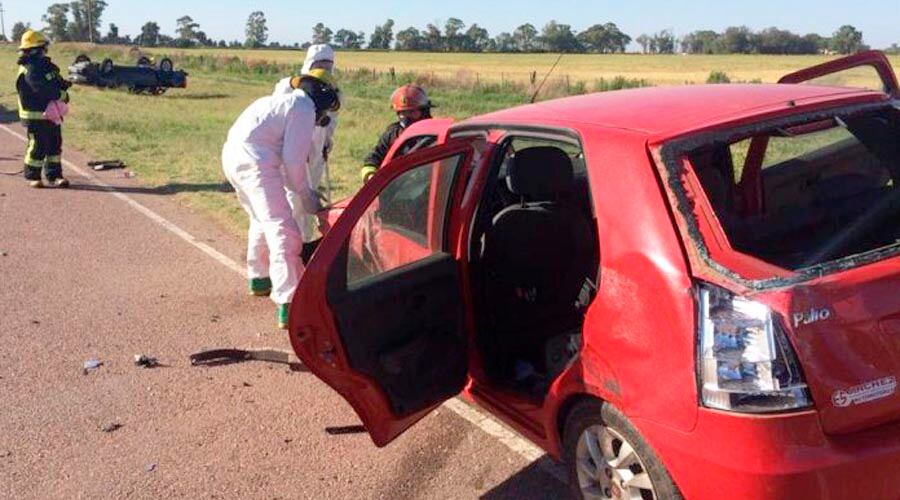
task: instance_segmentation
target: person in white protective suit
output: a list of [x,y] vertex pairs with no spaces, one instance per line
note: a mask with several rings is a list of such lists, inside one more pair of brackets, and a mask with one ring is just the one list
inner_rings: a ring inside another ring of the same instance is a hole
[[[338,121],[337,111],[330,111],[329,116],[329,125],[322,127],[316,127],[313,135],[307,167],[307,177],[310,189],[316,190],[321,182],[323,174],[326,178],[326,201],[330,203],[331,199],[327,162],[329,154],[333,147],[333,137]],[[299,201],[298,193],[288,191],[288,200],[292,207],[295,219],[300,229],[303,241],[303,250],[304,262],[310,258],[320,238],[318,230],[318,220],[316,216],[307,212]],[[301,71],[301,76],[309,74],[313,70],[324,70],[330,73],[334,70],[335,52],[329,44],[314,44],[309,47]],[[281,79],[275,86],[273,95],[280,95],[292,93],[299,83],[299,77],[295,76]]]
[[329,74],[323,70],[314,70],[300,78],[298,88],[289,93],[263,97],[251,104],[240,116],[229,131],[222,155],[223,169],[228,180],[235,188],[239,201],[249,216],[247,263],[250,292],[254,295],[269,295],[278,307],[277,316],[279,328],[286,328],[288,323],[288,309],[303,269],[301,258],[302,237],[288,200],[287,192],[296,193],[298,203],[306,213],[314,213],[321,208],[318,194],[310,188],[306,167],[315,128],[328,125],[328,111],[338,109],[337,92]]

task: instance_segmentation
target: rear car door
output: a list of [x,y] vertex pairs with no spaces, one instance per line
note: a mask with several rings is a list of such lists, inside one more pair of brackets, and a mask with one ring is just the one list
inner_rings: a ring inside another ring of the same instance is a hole
[[305,272],[291,306],[289,336],[296,353],[312,373],[332,387],[351,404],[378,447],[387,444],[437,406],[462,390],[468,378],[464,305],[458,257],[452,251],[465,229],[453,207],[458,206],[474,157],[474,139],[460,139],[407,155],[385,166],[355,196],[323,240]]

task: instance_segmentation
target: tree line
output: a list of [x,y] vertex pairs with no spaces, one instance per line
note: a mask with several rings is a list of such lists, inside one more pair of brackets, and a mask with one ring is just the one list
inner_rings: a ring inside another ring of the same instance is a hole
[[[156,21],[147,21],[136,36],[121,35],[116,24],[110,24],[106,35],[100,34],[101,18],[107,4],[105,0],[75,0],[70,2],[51,4],[42,19],[45,33],[54,41],[91,41],[99,43],[130,44],[150,47],[165,46],[184,48],[200,46],[228,48],[304,48],[311,43],[328,43],[342,49],[360,49],[445,52],[486,52],[623,53],[633,41],[643,53],[666,54],[681,52],[695,54],[781,54],[852,53],[869,48],[864,44],[862,32],[850,25],[842,26],[828,37],[813,33],[802,35],[773,27],[755,31],[745,26],[728,27],[723,31],[697,30],[677,38],[669,29],[649,34],[643,33],[634,38],[620,30],[615,23],[594,24],[581,31],[575,31],[570,25],[551,20],[540,29],[529,23],[522,24],[510,32],[503,32],[492,37],[486,29],[476,23],[468,25],[459,18],[451,17],[441,27],[431,22],[421,29],[411,26],[398,31],[392,18],[376,26],[367,38],[364,32],[342,28],[335,31],[320,22],[313,26],[310,42],[285,46],[275,42],[269,42],[266,15],[260,11],[252,12],[247,19],[244,40],[212,40],[192,17],[185,15],[177,18],[174,36],[163,34]],[[28,26],[17,22],[12,34],[16,40]]]

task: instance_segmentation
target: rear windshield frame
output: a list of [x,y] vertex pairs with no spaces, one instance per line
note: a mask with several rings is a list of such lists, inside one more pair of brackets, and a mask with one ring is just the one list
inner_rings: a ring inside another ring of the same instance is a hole
[[758,291],[794,285],[824,276],[900,255],[900,242],[883,247],[791,271],[793,276],[762,279],[748,279],[712,258],[696,218],[694,202],[689,198],[687,190],[680,180],[686,171],[682,159],[694,151],[713,143],[729,143],[739,138],[753,136],[772,129],[788,127],[799,123],[825,119],[838,115],[853,114],[900,108],[900,100],[895,99],[865,104],[838,106],[761,121],[748,125],[727,129],[701,133],[663,143],[659,151],[667,176],[667,185],[675,199],[675,207],[686,225],[687,232],[704,264],[714,271],[743,286]]

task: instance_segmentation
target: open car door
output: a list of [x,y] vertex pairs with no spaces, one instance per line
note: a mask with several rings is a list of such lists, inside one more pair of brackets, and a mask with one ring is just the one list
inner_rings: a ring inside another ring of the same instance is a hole
[[446,141],[448,132],[450,127],[455,121],[449,118],[431,118],[418,121],[407,127],[398,139],[394,141],[391,147],[386,154],[382,165],[385,165],[394,159],[437,144],[441,144]]
[[301,279],[291,307],[289,333],[294,351],[311,372],[338,392],[355,410],[377,446],[384,446],[447,399],[459,393],[467,382],[468,372],[464,308],[460,280],[460,265],[454,251],[467,226],[457,219],[464,181],[472,167],[476,139],[457,139],[407,155],[381,168],[353,199],[324,238]]
[[[861,69],[874,70],[880,82],[881,90],[891,98],[900,98],[900,86],[888,59],[882,51],[873,50],[858,53],[799,70],[781,77],[777,83],[784,84],[825,83],[842,83],[842,79],[836,76],[842,74],[851,80],[858,79],[869,80],[864,73],[859,75]],[[742,194],[741,212],[746,215],[757,215],[763,213],[764,205],[761,177],[763,163],[769,143],[769,137],[760,135],[752,139],[747,153],[738,187]],[[837,78],[837,82],[827,82],[827,78]]]
[[876,71],[881,82],[883,92],[893,97],[900,97],[900,89],[894,72],[884,52],[873,50],[858,53],[797,71],[786,75],[779,79],[778,83],[789,84],[803,83],[859,68],[868,66]]

